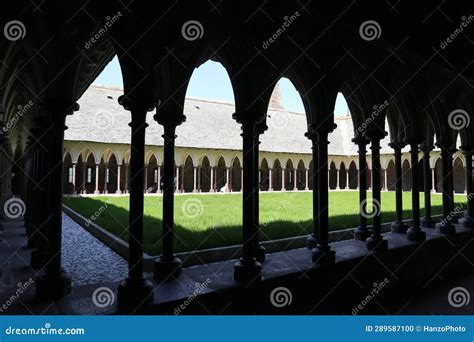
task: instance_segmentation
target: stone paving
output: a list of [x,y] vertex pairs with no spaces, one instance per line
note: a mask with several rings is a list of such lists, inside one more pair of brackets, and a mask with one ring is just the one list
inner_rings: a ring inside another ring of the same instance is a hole
[[118,281],[125,278],[127,274],[127,261],[113,251],[101,242],[66,215],[63,213],[63,231],[62,260],[63,266],[72,278],[74,286],[88,285],[97,283]]

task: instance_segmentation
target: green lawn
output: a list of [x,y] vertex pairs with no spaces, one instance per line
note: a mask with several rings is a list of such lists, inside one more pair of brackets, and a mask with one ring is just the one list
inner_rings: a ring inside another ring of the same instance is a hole
[[[176,252],[210,248],[220,246],[241,244],[242,200],[241,194],[206,194],[204,195],[189,195],[175,196],[175,248]],[[312,230],[312,194],[308,192],[277,192],[273,193],[260,193],[260,210],[261,240],[269,240],[309,234]],[[127,230],[129,197],[107,197],[65,198],[63,203],[84,216],[89,218],[94,216],[93,221],[124,240],[128,239]],[[357,226],[359,221],[358,191],[351,192],[330,192],[330,230],[337,230]],[[145,250],[148,254],[157,255],[161,250],[161,241],[162,196],[145,196],[144,241]],[[382,193],[383,222],[395,221],[395,192]],[[404,217],[411,218],[411,192],[403,193],[404,205]],[[433,215],[442,212],[442,199],[440,194],[432,194]],[[455,197],[458,204],[466,201],[466,196],[459,195]],[[423,208],[423,196],[421,196],[421,208]]]

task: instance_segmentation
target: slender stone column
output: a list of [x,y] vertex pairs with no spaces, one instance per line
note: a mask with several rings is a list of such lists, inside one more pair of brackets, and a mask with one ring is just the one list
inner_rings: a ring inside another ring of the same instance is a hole
[[454,225],[452,223],[452,216],[451,199],[453,196],[453,190],[451,187],[451,183],[449,179],[450,175],[452,177],[452,167],[453,162],[452,159],[452,155],[456,149],[452,146],[446,145],[444,142],[438,141],[437,146],[441,149],[442,159],[442,191],[443,213],[443,218],[440,222],[436,224],[436,228],[442,233],[446,235],[454,235],[456,232]]
[[202,191],[201,186],[201,182],[202,170],[200,166],[198,168],[198,174],[197,172],[198,180],[198,192],[200,193]]
[[[307,167],[305,170],[305,190],[308,191],[309,191],[309,170]],[[314,183],[314,180],[313,181]]]
[[285,170],[286,172],[285,168],[282,168],[281,172],[282,174],[282,186],[281,191],[286,191],[285,178]]
[[108,185],[109,167],[108,163],[105,164],[104,175],[104,189],[103,193],[106,194],[108,194]]
[[255,198],[252,194],[258,189],[255,189],[255,171],[256,167],[255,163],[254,148],[256,128],[255,116],[250,115],[250,113],[240,112],[233,114],[234,119],[242,125],[243,151],[243,204],[242,209],[243,235],[242,258],[234,265],[234,279],[239,282],[247,284],[261,280],[261,265],[256,259],[255,253],[258,242],[257,228],[255,220],[254,205],[255,207]]
[[372,159],[372,193],[373,213],[370,214],[373,216],[373,222],[372,235],[366,240],[368,249],[375,252],[384,251],[388,249],[388,242],[381,236],[381,213],[382,209],[381,194],[381,183],[380,178],[381,174],[380,157],[380,141],[386,135],[379,132],[373,132],[368,136],[371,141]]
[[388,191],[388,174],[387,169],[382,170],[384,171],[384,191]]
[[432,181],[431,179],[432,172],[430,166],[430,153],[433,149],[433,146],[427,146],[421,143],[420,148],[423,153],[423,164],[424,192],[424,196],[425,214],[421,221],[421,227],[426,228],[434,228],[435,226],[433,219],[432,221],[431,200],[432,182],[434,182],[434,176]]
[[63,269],[61,257],[62,245],[62,217],[63,175],[63,153],[64,135],[66,116],[71,114],[80,108],[76,103],[72,105],[64,103],[53,102],[44,104],[44,108],[48,113],[50,144],[48,149],[49,163],[49,173],[47,177],[50,179],[49,184],[49,218],[46,225],[46,235],[48,242],[48,260],[44,273],[39,276],[36,281],[36,296],[42,299],[53,300],[62,297],[71,292],[71,279]]
[[474,229],[474,199],[473,176],[473,165],[472,161],[474,148],[470,146],[463,146],[462,148],[464,152],[465,156],[466,170],[466,181],[467,203],[467,209],[465,217],[463,221],[463,227],[471,229]]
[[116,194],[122,194],[121,187],[121,168],[122,164],[120,163],[118,163],[117,166],[117,187]]
[[95,189],[94,194],[100,194],[99,187],[99,170],[100,164],[98,163],[96,163],[95,174]]
[[299,169],[293,169],[293,179],[294,185],[293,190],[296,191],[298,190],[297,183],[297,170]]
[[197,167],[194,166],[193,169],[193,191],[194,193],[198,192],[197,187]]
[[73,186],[72,193],[75,194],[77,193],[76,186],[76,169],[77,163],[72,163],[72,184]]
[[340,169],[336,169],[336,190],[340,190]]
[[125,186],[124,191],[125,193],[129,193],[129,165],[127,162],[125,165]]
[[230,167],[227,167],[226,170],[226,183],[227,191],[230,191],[230,187],[231,187],[229,182],[230,180]]
[[411,169],[412,175],[412,225],[407,232],[407,237],[410,241],[421,242],[426,241],[426,233],[421,229],[420,224],[420,200],[419,167],[419,152],[418,147],[419,141],[411,141],[410,143],[411,153],[411,161],[412,167]]
[[267,169],[269,170],[269,189],[267,190],[272,191],[273,191],[273,169],[271,168]]
[[211,167],[210,170],[210,192],[215,192],[214,185],[214,167]]
[[[170,278],[176,278],[181,274],[182,268],[182,261],[174,255],[174,197],[173,172],[175,156],[175,144],[176,134],[175,136],[176,127],[185,121],[186,117],[182,114],[168,113],[157,113],[154,117],[157,122],[164,127],[164,132],[163,136],[164,142],[163,175],[163,194],[162,249],[162,253],[154,265],[154,279],[163,280]],[[177,176],[177,182],[176,187],[178,188],[179,167],[176,168]]]
[[349,190],[349,169],[346,169],[346,183],[345,190]]
[[82,164],[82,176],[83,180],[82,185],[82,194],[87,194],[87,186],[86,188],[87,181],[87,177],[86,179],[87,173],[87,161],[86,163],[83,159]]
[[[176,183],[174,187],[176,192],[180,193],[180,170],[179,166],[176,166]],[[164,187],[166,187],[165,185]]]
[[435,193],[437,192],[435,179],[436,177],[435,178],[435,173],[436,171],[434,167],[432,170],[431,168],[431,172],[432,186],[432,192]]
[[[366,207],[367,197],[367,178],[366,171],[367,173],[366,153],[367,155],[366,147],[369,141],[364,137],[359,135],[355,137],[352,141],[358,146],[359,160],[359,171],[358,176],[359,192],[359,196],[360,208]],[[359,217],[360,221],[359,227],[354,231],[354,237],[356,240],[365,241],[371,234],[367,227],[367,215],[363,214],[362,209]]]
[[161,191],[161,167],[159,164],[157,167],[157,193],[160,193]]
[[402,156],[401,151],[404,146],[404,144],[400,142],[393,142],[388,145],[394,149],[395,161],[395,180],[396,202],[396,220],[391,226],[391,230],[396,233],[405,234],[407,231],[408,227],[403,221],[403,186],[402,163]]

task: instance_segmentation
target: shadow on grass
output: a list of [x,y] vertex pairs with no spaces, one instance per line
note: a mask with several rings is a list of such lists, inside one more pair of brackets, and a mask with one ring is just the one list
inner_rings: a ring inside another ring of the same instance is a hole
[[[64,204],[123,240],[128,242],[128,210],[105,201],[92,198],[64,198]],[[208,228],[200,231],[192,230],[181,225],[175,225],[175,252],[181,252],[241,244],[242,238],[242,227],[238,225]],[[272,221],[261,225],[260,236],[261,241],[285,238],[311,234],[312,228],[312,220],[295,221]],[[144,215],[144,248],[146,253],[150,255],[157,255],[161,253],[162,219],[148,215]],[[329,227],[331,231],[357,227],[359,223],[359,215],[346,215],[330,215]],[[391,222],[395,220],[395,211],[383,211],[382,222]],[[442,214],[442,205],[432,206],[433,215]],[[404,210],[403,217],[409,219],[412,214],[411,210]],[[421,209],[422,216],[425,210]],[[105,206],[105,210],[99,210]],[[368,224],[372,224],[370,218]]]

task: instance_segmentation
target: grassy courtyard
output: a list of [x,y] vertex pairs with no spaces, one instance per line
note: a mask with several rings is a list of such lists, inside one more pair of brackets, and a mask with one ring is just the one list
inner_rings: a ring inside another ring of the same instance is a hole
[[[175,248],[177,252],[237,244],[241,243],[242,199],[241,194],[209,194],[197,195],[189,195],[175,196]],[[308,192],[277,192],[273,193],[260,193],[260,210],[261,240],[269,240],[309,234],[312,230],[312,194]],[[124,196],[116,197],[105,197],[65,198],[63,203],[124,240],[128,240],[127,230],[129,198]],[[330,230],[336,230],[358,226],[359,219],[358,192],[330,192],[329,198]],[[144,214],[144,243],[147,254],[156,255],[161,251],[162,196],[146,196]],[[393,221],[395,217],[395,192],[382,193],[383,222]],[[442,197],[438,194],[432,194],[432,214],[440,214],[442,210]],[[404,207],[404,217],[409,218],[411,214],[411,192],[403,193]],[[458,195],[455,201],[460,204],[466,202],[466,196]],[[421,208],[425,207],[421,196]]]

